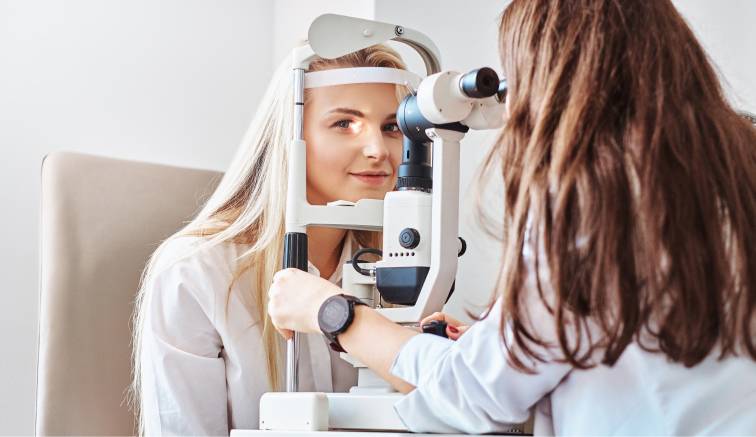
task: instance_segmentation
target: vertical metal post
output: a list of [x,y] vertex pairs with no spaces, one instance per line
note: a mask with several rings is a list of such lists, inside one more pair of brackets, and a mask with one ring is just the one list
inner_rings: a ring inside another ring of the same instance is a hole
[[[304,94],[304,77],[305,71],[301,68],[294,68],[293,73],[294,105],[294,129],[293,136],[295,141],[299,140],[303,140]],[[286,392],[298,392],[299,334],[294,333],[293,337],[287,341],[286,348]],[[307,270],[306,235],[305,233],[304,249],[305,248],[303,255],[300,250],[299,257],[285,256],[284,261],[284,268],[296,267]],[[288,237],[286,244],[293,244]],[[304,263],[301,258],[298,262],[295,258],[300,258],[304,257]],[[285,251],[289,252],[290,248],[286,248]]]
[[301,68],[297,68],[293,70],[294,94],[294,140],[303,140],[304,106],[304,93],[305,71]]

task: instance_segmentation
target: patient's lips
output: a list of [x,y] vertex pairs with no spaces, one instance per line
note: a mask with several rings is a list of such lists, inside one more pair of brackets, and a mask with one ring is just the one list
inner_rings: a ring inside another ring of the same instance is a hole
[[352,172],[348,173],[353,177],[362,182],[371,186],[379,186],[384,185],[390,176],[390,174],[385,171],[368,170],[366,171]]

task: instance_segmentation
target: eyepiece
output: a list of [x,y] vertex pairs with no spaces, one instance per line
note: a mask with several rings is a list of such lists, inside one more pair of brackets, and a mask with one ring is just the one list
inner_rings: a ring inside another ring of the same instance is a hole
[[497,73],[492,69],[488,67],[482,67],[482,68],[474,70],[462,76],[460,80],[460,88],[465,95],[471,98],[484,98],[496,95],[499,88],[499,79]]

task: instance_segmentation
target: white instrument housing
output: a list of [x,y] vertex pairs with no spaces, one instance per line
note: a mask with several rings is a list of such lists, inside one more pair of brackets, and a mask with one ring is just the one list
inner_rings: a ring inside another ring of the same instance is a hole
[[423,116],[429,121],[436,124],[444,124],[458,122],[472,129],[479,130],[492,129],[501,127],[506,109],[505,105],[499,101],[497,96],[480,99],[473,99],[464,94],[461,87],[461,80],[464,74],[453,71],[444,71],[429,76],[421,82],[417,92],[417,101],[418,107]]
[[[384,235],[383,242],[383,259],[375,264],[377,268],[390,267],[418,266],[429,267],[431,260],[431,223],[432,197],[430,193],[419,191],[409,190],[407,191],[391,191],[385,196],[384,205],[383,231]],[[402,230],[408,228],[416,229],[420,234],[419,244],[416,248],[409,249],[402,247],[399,240],[399,236]]]

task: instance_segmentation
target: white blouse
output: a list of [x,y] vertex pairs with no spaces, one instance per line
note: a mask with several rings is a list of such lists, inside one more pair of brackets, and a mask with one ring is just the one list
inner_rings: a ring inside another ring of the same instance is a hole
[[[262,327],[239,300],[239,293],[248,293],[252,283],[251,275],[247,272],[234,284],[226,313],[226,301],[237,258],[249,245],[227,243],[200,252],[174,264],[169,264],[200,241],[200,237],[181,237],[168,242],[156,264],[158,275],[149,283],[145,301],[145,319],[141,351],[142,381],[141,394],[144,404],[146,435],[228,435],[231,429],[258,429],[259,397],[270,390],[262,341]],[[302,335],[300,343],[299,385],[301,391],[342,392],[356,384],[356,370],[331,351],[321,334]],[[341,265],[351,254],[351,239],[348,234],[342,253]],[[329,281],[339,283],[341,279],[341,267],[337,269]],[[309,263],[309,272],[319,276],[317,269]]]
[[[667,360],[663,354],[648,353],[632,342],[612,368],[604,365],[587,370],[578,370],[556,362],[534,363],[537,374],[524,374],[507,364],[507,354],[500,336],[501,304],[499,300],[488,318],[475,324],[456,342],[429,334],[416,335],[402,347],[390,369],[392,374],[417,387],[395,405],[395,410],[408,428],[416,432],[455,432],[478,433],[504,432],[514,423],[523,423],[535,412],[535,435],[756,435],[756,361],[747,356],[729,357],[720,361],[715,350],[702,362],[691,368]],[[531,301],[527,308],[534,331],[548,341],[556,341],[554,319],[539,301]],[[536,287],[532,249],[526,246],[523,255],[526,271],[525,287]],[[542,261],[540,273],[543,285],[548,272]],[[511,338],[511,326],[506,325],[505,335]],[[599,362],[600,356],[594,356],[594,362]]]

